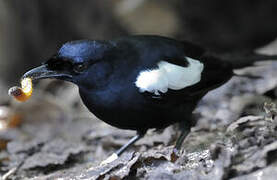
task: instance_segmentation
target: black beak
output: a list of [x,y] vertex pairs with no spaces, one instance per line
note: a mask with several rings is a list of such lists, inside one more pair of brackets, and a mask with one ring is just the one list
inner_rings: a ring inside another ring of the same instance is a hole
[[25,73],[22,77],[22,79],[25,78],[31,78],[33,80],[37,80],[41,79],[52,78],[64,80],[70,80],[72,79],[72,75],[66,73],[61,71],[57,71],[51,70],[48,68],[47,69],[47,64],[44,64],[31,70]]

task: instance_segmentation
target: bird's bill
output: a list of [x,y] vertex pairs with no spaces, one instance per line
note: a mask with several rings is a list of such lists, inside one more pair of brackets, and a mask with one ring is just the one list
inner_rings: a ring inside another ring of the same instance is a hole
[[42,65],[33,69],[32,69],[24,74],[22,77],[22,79],[29,78],[33,79],[31,80],[36,80],[49,78],[62,79],[71,79],[72,77],[72,75],[66,73],[61,71],[54,71],[47,68],[47,65],[43,64],[45,65]]

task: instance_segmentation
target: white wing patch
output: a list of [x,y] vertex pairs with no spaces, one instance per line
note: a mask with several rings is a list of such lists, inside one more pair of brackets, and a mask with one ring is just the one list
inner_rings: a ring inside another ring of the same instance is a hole
[[160,95],[160,92],[165,93],[169,90],[167,89],[179,90],[189,86],[191,86],[197,83],[201,80],[201,74],[205,66],[200,61],[187,57],[186,57],[189,63],[188,67],[184,67],[169,63],[165,61],[159,61],[157,69],[147,70],[141,71],[136,80],[135,84],[139,89],[140,92],[145,92],[145,91],[153,93],[156,95]]

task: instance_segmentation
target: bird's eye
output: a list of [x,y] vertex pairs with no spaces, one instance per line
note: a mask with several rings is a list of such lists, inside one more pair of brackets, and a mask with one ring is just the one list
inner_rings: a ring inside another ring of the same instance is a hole
[[79,73],[83,72],[86,68],[87,67],[83,64],[78,64],[73,66],[75,67],[73,68],[74,72]]

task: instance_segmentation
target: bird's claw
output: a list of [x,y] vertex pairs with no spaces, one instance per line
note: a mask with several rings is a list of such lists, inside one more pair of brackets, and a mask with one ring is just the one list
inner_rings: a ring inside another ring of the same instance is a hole
[[172,163],[176,162],[179,158],[181,154],[179,150],[175,148],[174,148],[170,156],[171,157],[171,161]]

